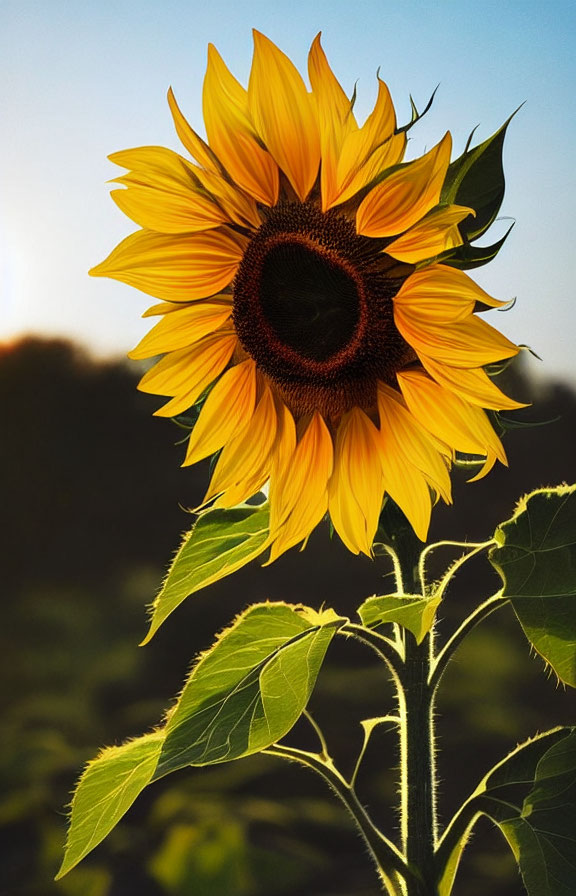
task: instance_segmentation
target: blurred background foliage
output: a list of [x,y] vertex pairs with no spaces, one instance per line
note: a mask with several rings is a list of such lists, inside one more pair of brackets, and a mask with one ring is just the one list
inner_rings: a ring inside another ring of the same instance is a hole
[[[362,598],[388,589],[387,568],[349,554],[325,529],[314,534],[305,553],[292,552],[264,570],[257,563],[186,601],[145,648],[136,646],[146,632],[145,606],[151,602],[170,558],[193,519],[185,512],[202,498],[207,472],[204,466],[181,470],[183,431],[151,414],[158,400],[136,392],[137,370],[120,362],[96,363],[70,342],[28,338],[0,351],[0,496],[2,569],[0,801],[0,895],[10,896],[377,896],[379,889],[363,847],[339,805],[311,773],[263,755],[209,769],[183,771],[149,787],[111,836],[58,885],[51,881],[60,861],[70,792],[84,764],[101,747],[141,733],[158,723],[181,685],[191,660],[236,613],[254,601],[272,599],[331,606],[349,615]],[[527,736],[574,719],[574,702],[533,657],[509,609],[493,615],[468,640],[445,677],[439,702],[441,816],[445,821],[491,765]],[[576,396],[565,384],[532,381],[518,365],[502,374],[508,392],[534,405],[515,417],[550,424],[508,431],[505,440],[511,468],[496,468],[486,480],[467,486],[463,472],[454,472],[455,506],[436,508],[432,538],[485,539],[512,511],[518,498],[533,487],[575,480]],[[384,671],[360,645],[346,642],[332,648],[311,703],[340,766],[349,774],[361,744],[360,720],[388,712],[392,695]],[[505,844],[488,823],[480,823],[464,858],[454,896],[519,896],[523,890]],[[383,727],[375,733],[359,778],[359,794],[388,831],[394,830],[396,748],[393,733]],[[481,558],[460,573],[441,610],[442,630],[451,631],[473,603],[499,587],[498,578]],[[304,724],[290,735],[291,742],[313,746]],[[438,569],[450,558],[446,547],[437,553]]]

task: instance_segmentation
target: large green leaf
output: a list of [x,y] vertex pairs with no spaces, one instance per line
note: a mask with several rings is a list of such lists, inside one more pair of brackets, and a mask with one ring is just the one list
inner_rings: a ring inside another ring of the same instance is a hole
[[205,512],[200,516],[192,530],[185,535],[183,542],[172,564],[162,588],[154,603],[150,629],[142,644],[147,643],[172,611],[190,595],[231,574],[261,554],[266,548],[268,539],[269,511],[267,504],[257,506],[243,505],[230,509],[218,509]]
[[192,671],[176,706],[167,722],[166,736],[158,766],[158,775],[189,765],[203,765],[235,759],[265,749],[286,734],[295,723],[306,706],[329,644],[336,630],[347,621],[329,610],[319,614],[311,610],[278,603],[255,605],[240,616],[200,660]]
[[529,896],[573,896],[576,891],[576,730],[572,730],[570,734],[551,746],[538,762],[531,791],[525,798],[521,808],[510,804],[496,803],[493,810],[486,812],[501,828],[517,860]]
[[476,217],[469,216],[458,226],[465,240],[476,239],[486,231],[496,218],[504,196],[505,184],[502,160],[502,154],[504,139],[511,116],[498,131],[481,144],[470,149],[467,147],[463,154],[449,166],[441,195],[441,202],[449,204],[453,203],[475,209]]
[[510,599],[527,638],[536,650],[551,666],[562,681],[576,687],[576,486],[562,486],[554,489],[540,489],[522,499],[513,517],[498,528],[495,534],[497,546],[490,551],[489,559],[499,572],[504,582],[503,597]]
[[103,840],[128,810],[137,797],[153,778],[164,737],[163,731],[157,731],[121,745],[107,748],[87,766],[78,784],[71,806],[71,820],[63,862],[56,879],[61,878]]
[[399,624],[408,629],[420,644],[432,627],[437,609],[440,603],[441,598],[424,598],[420,595],[406,595],[395,594],[382,596],[373,596],[369,598],[359,607],[358,612],[363,624],[369,628],[376,629],[384,625],[395,623]]
[[576,891],[576,802],[576,729],[558,728],[540,735],[519,746],[488,773],[448,826],[438,850],[439,875],[438,896],[449,896],[460,859],[474,824],[482,814],[487,815],[500,827],[515,855],[530,896],[572,896]]
[[318,613],[310,608],[269,603],[254,606],[245,611],[201,658],[194,668],[164,728],[117,747],[107,748],[87,767],[78,784],[72,803],[71,820],[65,855],[58,877],[67,873],[107,836],[150,782],[186,765],[202,765],[234,759],[260,751],[270,746],[288,732],[301,715],[311,694],[327,648],[334,634],[347,620],[328,610]]

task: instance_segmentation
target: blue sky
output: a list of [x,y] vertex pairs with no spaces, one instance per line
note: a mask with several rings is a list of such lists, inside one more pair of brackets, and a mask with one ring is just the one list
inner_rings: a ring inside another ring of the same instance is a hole
[[[359,116],[368,113],[375,96],[376,69],[389,84],[401,122],[409,117],[409,93],[422,106],[437,83],[441,84],[431,113],[412,132],[410,155],[417,155],[451,129],[457,154],[476,125],[478,142],[493,133],[517,106],[526,101],[510,127],[505,150],[507,189],[502,215],[517,223],[498,259],[475,274],[478,281],[500,299],[518,298],[515,308],[504,315],[494,311],[488,319],[518,343],[529,343],[543,359],[542,372],[576,381],[576,259],[574,225],[576,131],[575,90],[576,4],[557,0],[547,3],[396,0],[249,2],[153,0],[84,3],[60,0],[0,0],[0,104],[3,138],[0,142],[0,341],[25,332],[74,336],[100,355],[124,354],[150,326],[139,318],[151,300],[126,285],[88,277],[87,270],[104,257],[116,243],[134,229],[109,198],[106,181],[116,173],[106,154],[134,145],[159,144],[178,149],[165,97],[170,84],[191,123],[201,131],[201,91],[208,41],[215,43],[235,74],[246,83],[252,53],[252,26],[270,36],[305,72],[308,47],[320,29],[329,61],[348,91],[357,83]],[[495,225],[491,238],[503,233],[504,222]]]

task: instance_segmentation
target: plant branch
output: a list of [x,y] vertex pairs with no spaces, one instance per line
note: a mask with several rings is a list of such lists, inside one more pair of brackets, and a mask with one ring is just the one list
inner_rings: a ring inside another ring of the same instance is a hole
[[388,666],[395,679],[397,680],[402,663],[403,658],[400,652],[401,646],[389,638],[380,634],[373,629],[364,626],[359,624],[348,622],[339,629],[338,634],[342,634],[354,637],[357,640],[373,649]]
[[419,579],[423,594],[426,594],[426,570],[425,568],[427,555],[434,549],[444,546],[450,546],[463,548],[469,551],[464,554],[453,562],[434,590],[434,596],[442,597],[447,587],[451,581],[454,575],[466,562],[479,553],[494,544],[494,538],[481,543],[471,543],[452,541],[444,541],[435,543],[428,546],[423,550],[420,558],[418,567]]
[[402,881],[408,873],[404,858],[397,848],[376,826],[359,800],[352,784],[345,779],[330,759],[324,759],[320,754],[316,754],[280,744],[275,744],[263,751],[264,753],[300,763],[318,773],[327,783],[343,803],[352,817],[364,840],[374,860],[381,878],[391,896],[402,896],[404,891]]
[[508,599],[501,596],[500,591],[479,605],[462,623],[449,639],[437,656],[432,665],[429,683],[431,688],[434,693],[449,662],[464,639],[476,626],[493,612],[508,603]]
[[321,746],[321,753],[319,754],[323,759],[328,760],[330,759],[330,755],[328,749],[325,737],[320,727],[308,710],[304,709],[303,715],[307,720],[316,733]]
[[381,724],[388,722],[394,726],[399,727],[401,723],[399,716],[387,715],[376,719],[367,720],[361,723],[364,731],[364,740],[355,765],[350,781],[351,786],[355,788],[356,779],[369,742],[374,728]]
[[[454,851],[461,845],[462,851],[470,832],[481,813],[476,797],[472,794],[461,806],[452,818],[444,832],[438,844],[435,855],[436,866],[438,870],[438,880],[442,879],[448,868]],[[458,860],[453,867],[452,874],[455,875],[458,864]]]

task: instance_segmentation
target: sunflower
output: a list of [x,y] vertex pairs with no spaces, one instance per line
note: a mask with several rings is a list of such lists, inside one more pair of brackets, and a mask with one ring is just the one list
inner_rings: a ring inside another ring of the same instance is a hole
[[451,500],[449,469],[458,452],[486,458],[479,476],[507,457],[485,411],[519,407],[495,386],[483,367],[513,356],[520,349],[478,316],[476,312],[505,304],[489,296],[461,269],[441,261],[462,244],[461,225],[476,209],[441,201],[451,157],[451,133],[421,157],[404,163],[407,128],[399,128],[388,88],[380,78],[374,110],[361,126],[355,118],[353,104],[330,69],[318,35],[309,53],[310,92],[290,59],[257,31],[248,88],[244,90],[211,44],[203,90],[204,142],[183,116],[170,89],[168,99],[178,136],[193,161],[166,148],[151,146],[114,153],[110,159],[127,170],[111,194],[121,210],[142,228],[119,244],[91,273],[121,280],[163,301],[145,313],[161,318],[130,355],[134,360],[164,355],[141,379],[141,390],[170,398],[156,413],[173,418],[195,406],[200,411],[189,438],[184,466],[218,453],[205,501],[220,509],[236,506],[269,484],[271,560],[305,539],[326,514],[348,549],[370,555],[385,494],[400,506],[420,539],[426,540],[433,502]]

